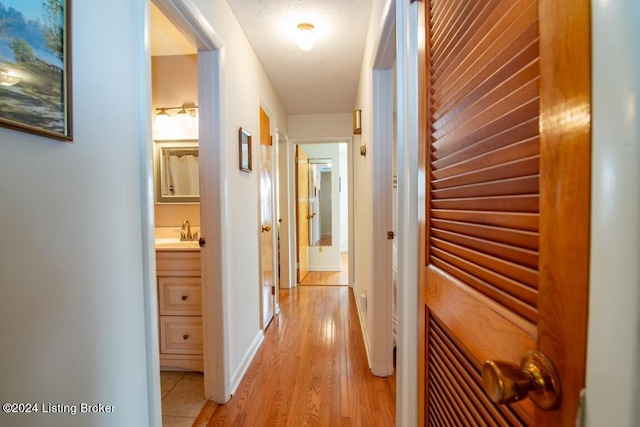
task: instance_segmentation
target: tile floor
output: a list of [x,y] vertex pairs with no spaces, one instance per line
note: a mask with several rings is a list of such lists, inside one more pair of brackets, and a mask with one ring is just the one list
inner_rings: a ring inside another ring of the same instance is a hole
[[205,405],[203,375],[202,373],[192,372],[181,372],[161,371],[162,418],[163,422],[163,427],[191,427]]

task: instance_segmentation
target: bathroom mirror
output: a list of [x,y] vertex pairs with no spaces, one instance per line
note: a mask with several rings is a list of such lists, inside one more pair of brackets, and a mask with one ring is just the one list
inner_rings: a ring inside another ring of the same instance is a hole
[[309,203],[310,217],[309,222],[310,242],[310,246],[332,246],[332,168],[331,159],[325,158],[309,158]]
[[199,202],[199,152],[197,140],[181,140],[177,141],[165,141],[157,144],[156,179],[157,203],[178,203]]

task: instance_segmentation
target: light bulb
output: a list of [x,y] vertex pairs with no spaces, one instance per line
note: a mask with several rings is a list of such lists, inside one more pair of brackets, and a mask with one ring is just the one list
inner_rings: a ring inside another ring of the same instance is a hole
[[304,51],[308,51],[312,48],[315,43],[314,25],[308,23],[300,23],[297,27],[298,30],[296,42],[297,42],[299,48]]

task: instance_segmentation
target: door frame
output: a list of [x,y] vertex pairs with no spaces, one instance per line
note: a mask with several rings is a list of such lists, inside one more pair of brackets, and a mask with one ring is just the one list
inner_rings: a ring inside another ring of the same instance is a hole
[[418,373],[418,286],[419,257],[418,236],[416,232],[419,228],[418,213],[418,196],[419,112],[418,108],[419,96],[419,46],[425,42],[419,36],[420,20],[423,15],[419,9],[424,6],[424,2],[396,2],[396,59],[397,93],[403,95],[398,97],[397,105],[398,183],[398,229],[396,234],[398,239],[398,321],[396,367],[397,388],[396,393],[396,425],[418,425],[418,385],[416,380]]
[[[352,288],[354,281],[354,262],[355,258],[354,239],[354,219],[353,215],[354,211],[353,180],[353,136],[346,136],[344,137],[318,137],[290,138],[289,143],[289,159],[295,159],[295,146],[300,145],[330,143],[346,143],[348,148],[347,150],[348,202],[348,273],[349,273],[348,286]],[[297,260],[298,245],[297,242],[297,218],[295,215],[295,207],[297,203],[296,184],[294,181],[297,165],[295,161],[289,161],[288,165],[289,173],[288,193],[289,204],[293,213],[291,224],[291,229],[296,231],[290,235],[289,246],[292,255],[290,259]],[[296,275],[296,266],[294,261],[291,269],[292,287],[298,285],[297,280],[293,280]]]
[[[274,135],[277,130],[276,124],[268,107],[265,106],[263,102],[259,102],[259,110],[261,109],[269,119],[269,135],[271,139],[271,168],[270,172],[271,184],[271,206],[272,228],[273,238],[271,239],[272,253],[272,282],[276,292],[272,294],[273,300],[273,311],[272,316],[266,323],[264,319],[264,300],[262,268],[263,263],[262,254],[262,238],[257,239],[259,243],[260,299],[260,322],[262,331],[264,332],[279,310],[278,301],[279,287],[277,276],[277,206],[277,163],[278,159],[277,146]],[[262,165],[261,119],[260,121],[260,114],[258,118],[260,123],[259,138],[256,145],[259,147],[257,160],[258,170],[256,177],[258,181],[258,206],[261,207],[260,172]],[[258,216],[258,230],[261,232],[262,221],[261,212]]]
[[383,29],[373,58],[372,71],[372,146],[374,167],[373,180],[373,225],[373,265],[372,287],[373,291],[371,307],[373,311],[373,330],[371,336],[371,370],[374,375],[383,377],[393,374],[394,368],[393,364],[392,287],[393,279],[392,275],[393,241],[388,239],[387,232],[393,231],[392,214],[392,199],[393,117],[394,104],[393,89],[393,68],[396,61],[396,11],[394,3],[389,3],[384,19]]
[[[154,3],[162,12],[187,38],[198,50],[199,143],[201,156],[200,171],[200,210],[208,215],[201,215],[202,236],[209,237],[208,244],[201,250],[202,282],[211,285],[202,287],[203,295],[204,386],[206,398],[223,404],[230,399],[227,323],[228,315],[223,303],[225,278],[223,249],[226,238],[226,203],[222,195],[225,173],[222,127],[223,120],[222,97],[224,58],[222,54],[224,43],[201,12],[190,2],[183,0],[149,0],[144,3],[144,37],[140,40],[147,40],[150,32],[150,1]],[[145,175],[141,177],[146,196],[143,228],[148,237],[145,241],[148,267],[148,277],[146,287],[146,330],[148,350],[147,355],[150,400],[154,401],[150,409],[156,418],[161,420],[157,334],[157,292],[155,280],[155,249],[153,239],[155,223],[153,216],[154,209],[153,174],[152,148],[152,134],[149,116],[151,101],[150,84],[141,88],[140,116],[146,118],[142,138],[147,142],[144,152],[146,159],[144,166]],[[141,81],[149,82],[151,77],[150,62],[150,46],[141,42],[145,64]]]
[[[288,167],[290,160],[289,140],[286,132],[278,127],[276,127],[277,143],[277,163],[276,168],[277,188],[277,214],[278,220],[283,220],[277,224],[280,231],[278,263],[279,273],[279,289],[283,288],[288,289],[292,287],[292,278],[295,274],[291,267],[295,267],[295,260],[292,260],[293,253],[290,243],[292,232],[292,226],[295,222],[292,219],[292,208],[289,203],[290,199],[287,195],[288,184],[292,179],[289,174],[290,170]],[[277,312],[279,312],[279,294],[277,300]]]

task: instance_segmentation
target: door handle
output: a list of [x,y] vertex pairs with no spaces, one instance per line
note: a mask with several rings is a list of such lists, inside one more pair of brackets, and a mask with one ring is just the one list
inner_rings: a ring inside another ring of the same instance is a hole
[[201,247],[201,248],[205,246],[206,242],[205,238],[204,237],[200,237],[198,240],[199,247]]
[[554,410],[560,405],[562,394],[560,380],[552,363],[544,354],[537,351],[529,351],[523,357],[519,366],[508,362],[487,360],[483,363],[482,375],[484,390],[492,401],[499,404],[508,404],[522,399],[528,396],[536,406],[544,410]]
[[262,232],[267,232],[271,231],[271,226],[267,225],[268,226],[262,226]]

